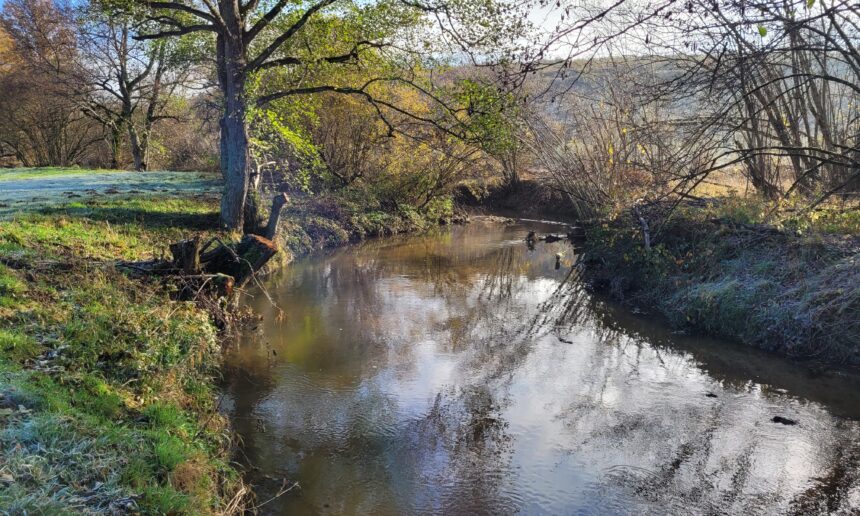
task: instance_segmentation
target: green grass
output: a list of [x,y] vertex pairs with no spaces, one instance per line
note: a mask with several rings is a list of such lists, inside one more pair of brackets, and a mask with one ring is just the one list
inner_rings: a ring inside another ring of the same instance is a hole
[[73,167],[42,167],[38,168],[20,168],[0,169],[0,182],[5,181],[64,176],[88,174],[105,174],[121,172],[127,172],[122,170],[100,169],[85,169]]
[[161,198],[129,198],[68,204],[39,211],[20,214],[8,222],[0,222],[0,253],[11,258],[37,260],[65,258],[84,258],[92,260],[137,259],[146,256],[191,233],[209,232],[218,225],[217,203],[210,197]]
[[17,304],[27,289],[25,283],[20,279],[16,273],[0,263],[0,307],[11,307]]
[[112,265],[115,259],[141,259],[163,251],[171,241],[217,227],[217,203],[211,198],[194,197],[158,199],[152,197],[115,199],[61,206],[0,221],[0,261],[12,264],[0,266],[0,472],[14,482],[0,482],[0,510],[15,514],[94,514],[119,512],[207,514],[220,512],[239,485],[239,474],[230,466],[225,424],[214,408],[216,374],[220,358],[218,335],[207,314],[190,303],[175,301],[161,283],[129,279]]
[[33,337],[19,330],[0,329],[0,352],[4,356],[16,361],[21,361],[35,358],[38,354],[40,347]]

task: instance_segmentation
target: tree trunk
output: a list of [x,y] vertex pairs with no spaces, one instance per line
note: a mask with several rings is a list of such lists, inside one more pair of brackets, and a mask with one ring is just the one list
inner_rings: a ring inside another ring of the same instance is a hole
[[142,171],[146,170],[145,156],[145,152],[137,131],[134,127],[134,123],[131,121],[128,125],[128,130],[133,161],[134,170],[138,171]]
[[261,210],[260,189],[259,182],[254,181],[253,178],[249,181],[244,211],[244,217],[243,232],[247,234],[259,234],[265,227],[265,217]]
[[220,152],[221,168],[225,183],[221,204],[221,222],[224,227],[231,230],[243,230],[243,218],[247,196],[248,183],[247,170],[247,156],[248,148],[247,135],[244,118],[246,113],[244,103],[237,95],[232,98],[227,98],[224,114],[221,121]]
[[132,140],[132,148],[134,157],[135,169],[139,171],[145,171],[148,167],[148,154],[151,135],[153,126],[158,115],[158,111],[161,93],[162,82],[165,66],[165,58],[166,46],[162,44],[158,47],[157,54],[154,58],[155,73],[151,87],[142,131],[140,135],[135,134]]
[[264,232],[263,235],[267,240],[275,241],[276,237],[278,233],[280,218],[283,206],[287,203],[289,199],[286,193],[282,193],[273,197],[272,207],[270,211],[269,219]]
[[[224,97],[224,109],[220,125],[220,164],[225,183],[221,204],[221,223],[226,229],[238,231],[243,229],[244,216],[248,190],[248,167],[249,159],[246,120],[246,100],[244,88],[247,77],[247,65],[244,46],[242,39],[243,27],[237,26],[231,34],[219,34],[217,42],[219,83]],[[224,20],[239,19],[238,13],[221,13]],[[221,4],[232,4],[232,2],[222,2]]]
[[115,170],[119,168],[119,154],[121,133],[121,129],[118,127],[112,127],[110,131],[111,132],[110,137],[109,144],[110,148],[111,156],[110,168]]

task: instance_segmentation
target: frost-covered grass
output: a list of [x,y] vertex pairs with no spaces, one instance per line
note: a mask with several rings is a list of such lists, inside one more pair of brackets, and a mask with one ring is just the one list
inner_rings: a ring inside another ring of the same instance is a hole
[[801,216],[789,214],[773,225],[760,224],[769,215],[763,204],[752,199],[732,199],[704,208],[681,208],[657,233],[653,248],[645,251],[638,225],[625,216],[590,229],[587,253],[586,274],[594,284],[629,302],[650,308],[663,314],[677,327],[725,337],[765,349],[797,357],[860,364],[860,239],[855,212],[822,211]]
[[13,514],[95,514],[121,512],[205,514],[220,512],[240,487],[240,477],[229,463],[229,432],[215,406],[217,395],[214,382],[220,358],[219,340],[207,314],[191,303],[175,301],[161,283],[127,278],[112,265],[115,259],[142,259],[160,251],[170,242],[192,232],[208,231],[217,226],[217,201],[211,197],[157,198],[127,198],[72,204],[37,212],[20,213],[0,225],[0,277],[0,510]]
[[68,168],[42,168],[38,169],[0,169],[0,218],[8,218],[24,212],[30,212],[71,202],[82,203],[96,202],[101,203],[114,199],[121,199],[131,196],[138,198],[150,197],[156,200],[172,197],[205,194],[215,195],[220,191],[221,181],[219,176],[212,174],[162,171],[138,172],[107,170],[91,170]]

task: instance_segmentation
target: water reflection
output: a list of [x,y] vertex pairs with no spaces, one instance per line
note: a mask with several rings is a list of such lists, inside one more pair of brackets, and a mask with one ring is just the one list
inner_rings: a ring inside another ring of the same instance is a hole
[[[587,292],[577,278],[574,253],[565,243],[539,244],[530,250],[521,239],[530,230],[558,230],[533,223],[518,225],[475,224],[436,235],[382,241],[297,264],[270,280],[267,286],[288,318],[280,323],[263,295],[249,301],[267,316],[260,328],[245,335],[228,359],[227,409],[244,441],[243,452],[261,501],[273,495],[286,477],[302,487],[261,507],[261,512],[302,514],[525,513],[821,513],[860,510],[860,424],[860,378],[849,374],[815,372],[783,360],[718,341],[674,335],[646,317],[635,317]],[[777,414],[800,422],[792,427],[772,422]],[[561,268],[555,269],[556,253],[563,253]]]

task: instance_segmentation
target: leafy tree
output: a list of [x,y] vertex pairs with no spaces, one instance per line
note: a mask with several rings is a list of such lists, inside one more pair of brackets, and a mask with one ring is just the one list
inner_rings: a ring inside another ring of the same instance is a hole
[[84,116],[79,107],[84,100],[79,91],[68,82],[56,80],[61,76],[74,73],[79,54],[74,24],[68,13],[56,7],[54,3],[35,0],[9,0],[4,4],[0,22],[5,39],[3,55],[0,59],[0,142],[4,154],[13,155],[17,161],[29,166],[66,165],[80,162],[100,139],[99,129]]
[[503,89],[492,81],[482,81],[475,79],[465,79],[458,84],[457,93],[461,103],[467,106],[467,139],[474,142],[501,165],[503,180],[507,186],[518,184],[520,169],[526,153],[522,141],[522,135],[528,130],[524,121],[527,113],[525,98],[521,93],[521,89]]
[[[460,110],[437,96],[432,86],[417,70],[437,60],[443,51],[457,50],[464,56],[478,53],[503,55],[525,27],[524,16],[517,16],[512,6],[485,0],[470,2],[458,0],[447,3],[443,1],[379,0],[368,2],[345,0],[318,0],[312,1],[266,0],[113,0],[127,9],[135,7],[159,27],[136,36],[142,40],[170,38],[195,33],[214,35],[216,71],[223,104],[220,126],[221,170],[226,182],[221,204],[221,223],[229,229],[252,231],[262,224],[255,192],[250,189],[249,142],[248,125],[249,111],[286,97],[327,92],[356,96],[371,104],[383,121],[389,113],[409,114],[407,110],[384,98],[384,89],[391,84],[406,85],[436,100],[436,113],[422,120],[443,126],[440,113],[452,116],[456,125]],[[361,69],[367,63],[383,63],[389,64],[375,69],[379,72],[359,82],[348,81],[356,76],[336,71]]]

